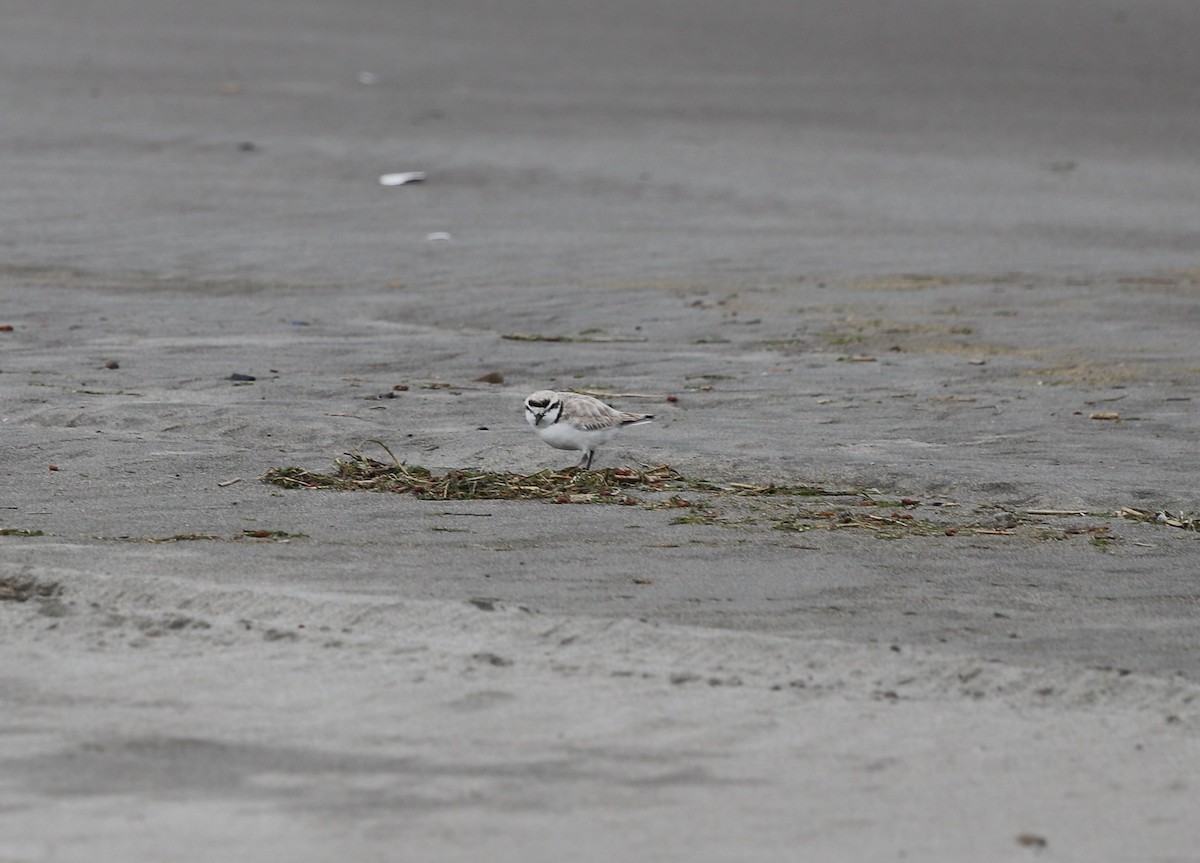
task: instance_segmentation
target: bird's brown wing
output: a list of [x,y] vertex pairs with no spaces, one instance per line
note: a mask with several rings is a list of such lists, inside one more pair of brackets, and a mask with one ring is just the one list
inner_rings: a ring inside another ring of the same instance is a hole
[[576,394],[563,396],[563,414],[565,418],[569,417],[576,426],[584,430],[591,431],[606,429],[626,423],[625,414],[592,397]]

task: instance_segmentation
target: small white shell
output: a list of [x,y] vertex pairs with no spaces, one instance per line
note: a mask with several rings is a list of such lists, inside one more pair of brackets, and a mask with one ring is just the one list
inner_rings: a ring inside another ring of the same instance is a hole
[[407,172],[384,174],[379,177],[379,184],[386,186],[398,186],[410,183],[421,182],[425,180],[427,176],[425,172],[415,171],[411,172]]

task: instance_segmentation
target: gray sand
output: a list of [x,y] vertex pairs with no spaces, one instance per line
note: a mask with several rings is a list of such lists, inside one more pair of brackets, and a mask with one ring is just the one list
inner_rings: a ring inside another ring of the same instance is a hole
[[[13,2],[0,32],[0,242],[0,471],[0,770],[0,861],[642,859],[1196,860],[1200,714],[1196,494],[1200,296],[1200,14],[1190,2],[845,3],[443,2],[418,10],[380,2]],[[434,468],[529,473],[573,461],[538,441],[520,418],[522,397],[545,386],[629,394],[613,403],[657,416],[600,451],[596,467],[664,464],[719,484],[806,484],[921,501],[905,510],[937,531],[775,530],[776,501],[741,502],[714,523],[680,523],[666,510],[286,490],[257,481],[275,465],[322,470],[353,449]],[[427,182],[387,189],[381,173],[425,170]],[[1123,508],[1165,515],[1184,528],[1118,517]]]

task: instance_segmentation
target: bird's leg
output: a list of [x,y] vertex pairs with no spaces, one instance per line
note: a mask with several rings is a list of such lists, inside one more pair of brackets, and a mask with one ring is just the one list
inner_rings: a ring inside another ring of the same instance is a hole
[[579,465],[582,468],[586,470],[590,470],[594,454],[594,450],[585,450]]

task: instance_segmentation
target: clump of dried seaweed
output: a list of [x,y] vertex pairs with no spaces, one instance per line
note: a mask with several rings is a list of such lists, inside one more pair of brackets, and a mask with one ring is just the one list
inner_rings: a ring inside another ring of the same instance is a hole
[[[264,473],[262,481],[286,488],[389,492],[430,500],[498,500],[631,505],[651,510],[677,510],[672,524],[720,525],[733,528],[766,523],[778,531],[794,531],[858,529],[888,540],[912,537],[1023,537],[1030,540],[1061,540],[1084,535],[1102,550],[1115,541],[1107,524],[1095,522],[1104,515],[1080,510],[1040,510],[1014,511],[993,504],[975,508],[978,516],[1000,509],[1000,513],[970,520],[950,515],[961,504],[953,502],[924,502],[913,498],[881,499],[876,489],[829,490],[818,485],[734,482],[723,484],[683,475],[667,465],[585,471],[573,468],[524,474],[452,469],[438,475],[424,467],[403,464],[382,441],[373,440],[393,458],[391,464],[354,452],[336,460],[328,473],[297,467],[276,467]],[[1114,515],[1119,518],[1197,530],[1199,519],[1123,508]],[[1089,520],[1050,527],[1044,517]]]
[[686,478],[666,465],[639,469],[619,468],[591,471],[572,469],[542,471],[527,475],[512,473],[453,470],[438,475],[426,468],[397,462],[389,464],[353,452],[335,461],[331,473],[317,472],[298,467],[282,467],[269,470],[261,478],[266,482],[293,489],[357,490],[409,494],[422,499],[437,500],[538,500],[559,503],[611,503],[632,505],[640,502],[630,495],[633,491],[656,492],[677,490],[689,487]]
[[1176,516],[1164,511],[1155,512],[1140,510],[1129,507],[1123,507],[1115,513],[1116,517],[1133,521],[1164,525],[1192,531],[1200,531],[1200,516],[1190,515],[1180,512]]
[[882,538],[899,538],[903,536],[928,536],[938,534],[953,535],[953,531],[928,520],[917,518],[907,511],[868,511],[864,509],[829,509],[797,508],[774,520],[773,527],[777,530],[802,532],[816,528],[832,530],[855,528],[873,531]]
[[809,507],[797,507],[773,519],[773,527],[777,530],[801,532],[817,529],[831,530],[856,529],[868,531],[883,539],[897,539],[905,537],[956,536],[987,537],[1025,537],[1032,540],[1062,540],[1077,536],[1087,536],[1111,541],[1110,528],[1105,525],[1090,524],[1051,528],[1027,515],[1007,512],[999,519],[962,521],[920,517],[908,511],[920,503],[881,503],[865,498],[854,508],[820,509]]

